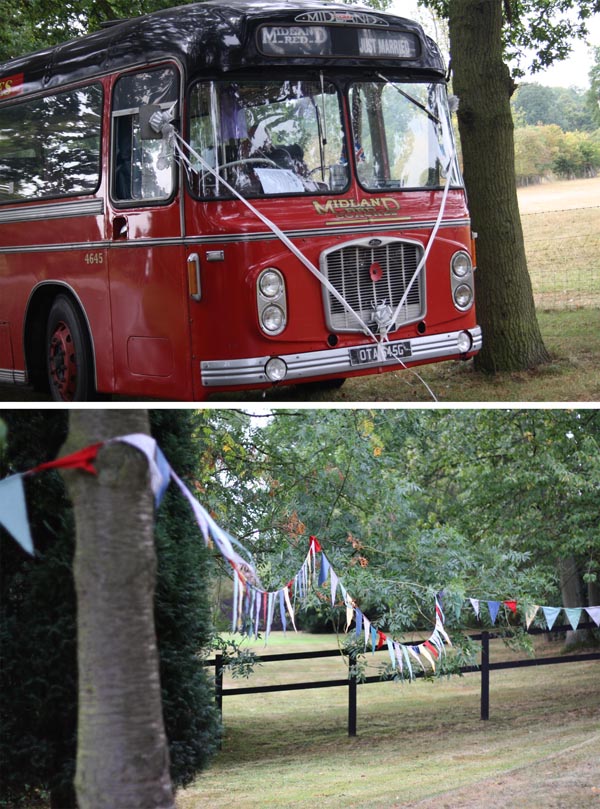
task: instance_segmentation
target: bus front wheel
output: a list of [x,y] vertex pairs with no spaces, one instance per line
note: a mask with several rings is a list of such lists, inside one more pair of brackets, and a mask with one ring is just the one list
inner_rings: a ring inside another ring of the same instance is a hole
[[49,312],[46,334],[46,364],[51,396],[54,401],[85,401],[93,398],[95,393],[92,354],[86,328],[79,310],[67,296],[58,295]]

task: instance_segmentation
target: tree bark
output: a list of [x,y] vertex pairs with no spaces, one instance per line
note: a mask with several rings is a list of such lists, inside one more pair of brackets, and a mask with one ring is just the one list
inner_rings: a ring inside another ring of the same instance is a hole
[[516,190],[513,127],[509,100],[515,88],[502,56],[502,3],[497,0],[450,0],[449,27],[454,90],[460,101],[458,116],[463,155],[465,184],[468,193],[474,231],[478,233],[476,287],[478,319],[483,331],[483,349],[476,358],[476,367],[487,372],[531,369],[549,359],[537,322],[530,278],[528,272]]
[[[97,457],[97,477],[83,472],[66,472],[65,477],[74,508],[76,523],[76,548],[74,571],[78,610],[78,649],[79,701],[76,787],[79,809],[173,809],[174,802],[169,773],[168,749],[163,723],[153,608],[156,566],[153,531],[154,505],[148,482],[147,461],[139,451],[124,444],[103,446]],[[104,439],[135,432],[150,432],[146,410],[110,411],[74,410],[71,415],[70,431],[66,449],[70,452]]]
[[[581,579],[575,558],[572,555],[567,557],[560,559],[558,564],[560,579],[560,583],[563,606],[570,608],[580,607],[584,604],[583,597],[583,591]],[[587,633],[585,630],[570,630],[566,632],[565,644],[567,647],[572,646],[586,639]]]

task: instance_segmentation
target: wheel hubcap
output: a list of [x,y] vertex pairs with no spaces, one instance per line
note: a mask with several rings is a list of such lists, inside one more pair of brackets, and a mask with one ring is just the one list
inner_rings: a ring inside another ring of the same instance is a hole
[[77,366],[75,348],[72,335],[68,325],[61,321],[56,327],[50,341],[49,350],[49,373],[51,382],[61,399],[65,401],[73,401],[77,383]]

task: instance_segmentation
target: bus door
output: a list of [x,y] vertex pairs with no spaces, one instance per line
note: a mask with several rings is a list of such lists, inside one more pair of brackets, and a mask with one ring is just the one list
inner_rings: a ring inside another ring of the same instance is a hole
[[127,389],[128,393],[169,398],[191,398],[189,331],[187,308],[187,275],[182,239],[182,222],[176,161],[168,151],[168,144],[148,127],[148,119],[153,111],[170,111],[178,115],[180,76],[176,66],[163,66],[121,74],[114,82],[112,94],[111,127],[110,200],[107,216],[107,238],[109,242],[109,273],[115,371],[115,390]]

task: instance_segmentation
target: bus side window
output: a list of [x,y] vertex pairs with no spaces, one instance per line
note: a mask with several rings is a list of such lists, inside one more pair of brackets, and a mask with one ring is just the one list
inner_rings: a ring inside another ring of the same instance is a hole
[[92,85],[3,106],[0,112],[0,202],[13,202],[94,193],[100,181],[100,139],[103,93],[100,85]]
[[113,95],[112,122],[113,155],[112,170],[112,195],[116,202],[146,202],[169,201],[175,190],[175,163],[173,159],[165,161],[162,140],[143,140],[140,131],[140,107],[152,104],[166,110],[171,109],[178,99],[178,75],[174,68],[162,68],[121,76],[116,82]]

